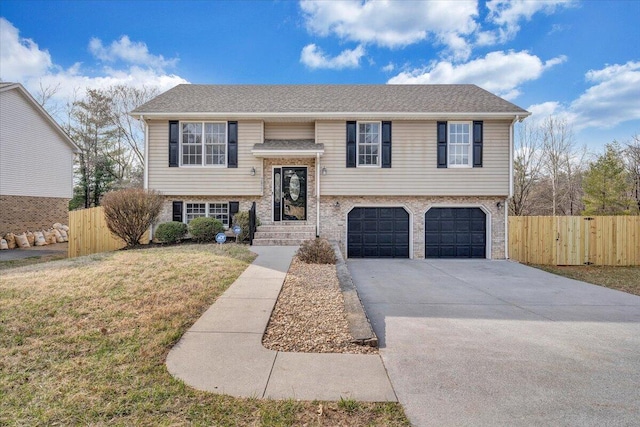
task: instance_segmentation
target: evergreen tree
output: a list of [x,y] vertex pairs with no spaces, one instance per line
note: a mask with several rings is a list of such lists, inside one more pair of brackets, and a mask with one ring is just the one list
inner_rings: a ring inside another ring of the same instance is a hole
[[612,215],[629,214],[630,200],[628,196],[628,180],[621,148],[618,143],[614,143],[605,145],[605,152],[589,165],[584,178],[584,195],[585,208],[584,215]]

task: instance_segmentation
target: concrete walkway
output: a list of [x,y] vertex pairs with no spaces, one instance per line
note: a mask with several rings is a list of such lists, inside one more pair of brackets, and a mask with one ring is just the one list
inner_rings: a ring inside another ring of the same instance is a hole
[[277,299],[293,256],[298,247],[251,247],[259,255],[256,259],[185,334],[168,355],[166,363],[170,374],[193,387],[201,390],[241,397],[312,400],[337,400],[341,398],[350,398],[360,401],[398,401],[379,355],[293,353],[268,350],[262,346],[262,337]]

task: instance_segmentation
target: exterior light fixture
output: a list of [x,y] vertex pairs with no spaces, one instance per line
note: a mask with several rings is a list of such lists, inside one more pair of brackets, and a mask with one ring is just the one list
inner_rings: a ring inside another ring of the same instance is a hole
[[251,176],[255,176],[256,172],[256,171],[255,167],[252,167],[250,171]]
[[322,175],[327,175],[327,171],[326,167],[322,167]]
[[501,210],[502,206],[502,204],[499,200],[496,205],[497,209],[500,210]]
[[335,208],[339,208],[340,206],[340,205],[339,201],[336,201],[334,206]]

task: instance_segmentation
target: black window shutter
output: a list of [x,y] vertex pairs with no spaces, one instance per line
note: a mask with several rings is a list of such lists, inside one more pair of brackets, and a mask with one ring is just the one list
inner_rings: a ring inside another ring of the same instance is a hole
[[230,121],[228,124],[228,159],[227,168],[238,168],[238,132],[237,128],[238,124],[234,121]]
[[229,224],[232,225],[233,223],[233,216],[239,212],[239,202],[237,201],[229,201]]
[[179,121],[169,121],[169,167],[179,167]]
[[356,167],[356,121],[348,121],[346,124],[346,132],[347,136],[346,141],[346,153],[347,151],[346,160],[346,167]]
[[392,125],[390,121],[382,121],[382,159],[381,168],[391,168],[392,150]]
[[447,168],[447,122],[437,122],[437,168]]
[[183,220],[183,202],[181,201],[173,201],[172,206],[172,219],[173,221],[182,222]]
[[473,124],[473,167],[482,167],[483,159],[482,161],[483,153],[483,121],[474,121]]

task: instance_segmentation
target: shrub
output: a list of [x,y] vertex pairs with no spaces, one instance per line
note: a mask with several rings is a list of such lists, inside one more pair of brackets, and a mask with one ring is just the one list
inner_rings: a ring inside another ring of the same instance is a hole
[[[235,214],[233,218],[233,224],[241,226],[242,232],[238,235],[237,240],[239,242],[244,241],[249,239],[249,211],[242,211]],[[256,227],[260,225],[260,220],[256,215]]]
[[304,241],[298,250],[297,253],[298,258],[303,262],[310,264],[336,264],[336,258],[335,253],[332,247],[326,239],[318,238],[317,238]]
[[214,242],[216,234],[224,231],[224,225],[220,220],[208,217],[199,217],[191,220],[188,226],[189,232],[194,240],[198,242]]
[[101,204],[104,210],[104,214],[107,226],[114,235],[125,241],[127,247],[135,246],[159,215],[161,211],[164,199],[160,193],[153,191],[148,191],[137,188],[132,188],[106,193],[103,198]]
[[174,243],[182,240],[188,231],[187,225],[181,222],[173,221],[160,224],[157,229],[155,235],[158,239],[165,243]]

